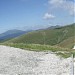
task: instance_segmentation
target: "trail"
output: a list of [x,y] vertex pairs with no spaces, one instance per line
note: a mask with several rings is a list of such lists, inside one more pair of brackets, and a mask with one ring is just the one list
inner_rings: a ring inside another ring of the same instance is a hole
[[56,54],[52,54],[49,52],[37,52],[24,50],[17,48],[9,47],[0,45],[0,75],[70,75],[70,66],[71,68],[70,63],[70,58],[66,59],[61,58],[55,55]]

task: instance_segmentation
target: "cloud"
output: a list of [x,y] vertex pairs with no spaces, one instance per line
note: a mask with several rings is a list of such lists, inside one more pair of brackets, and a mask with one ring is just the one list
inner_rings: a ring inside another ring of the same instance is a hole
[[55,16],[49,13],[45,13],[44,17],[42,18],[45,19],[46,19],[46,20],[55,18]]
[[49,3],[52,4],[59,5],[63,3],[63,0],[49,0],[48,4]]
[[61,8],[61,10],[67,10],[65,11],[69,12],[70,15],[74,15],[75,13],[75,2],[74,2],[70,0],[48,0],[48,4],[51,6],[50,9],[51,7],[57,9]]

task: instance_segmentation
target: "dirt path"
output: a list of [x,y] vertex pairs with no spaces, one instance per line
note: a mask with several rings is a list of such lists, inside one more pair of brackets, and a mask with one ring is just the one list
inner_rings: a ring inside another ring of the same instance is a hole
[[70,66],[71,68],[70,63],[70,58],[66,59],[61,58],[55,55],[56,54],[52,54],[49,52],[36,52],[24,50],[16,48],[4,46],[1,45],[0,48],[0,74],[3,75],[70,75]]

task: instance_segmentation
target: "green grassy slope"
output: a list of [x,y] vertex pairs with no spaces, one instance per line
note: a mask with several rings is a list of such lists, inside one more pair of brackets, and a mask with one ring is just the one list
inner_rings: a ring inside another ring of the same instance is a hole
[[60,56],[66,58],[70,57],[73,53],[75,57],[75,51],[73,49],[63,48],[56,46],[45,45],[37,44],[31,44],[17,43],[5,43],[0,45],[4,45],[14,47],[23,49],[33,51],[35,51],[40,52],[38,51],[43,52],[41,51],[49,53],[48,52],[56,53],[55,54]]
[[56,45],[58,46],[66,48],[73,48],[75,43],[74,44],[75,37],[71,37],[67,39]]
[[[73,24],[59,28],[53,29],[48,29],[42,30],[31,32],[29,33],[16,38],[8,41],[5,43],[19,43],[32,44],[42,44],[51,45],[55,45],[61,43],[61,42],[65,43],[62,41],[67,40],[72,37],[74,36],[74,28],[75,24]],[[73,42],[72,43],[73,45]],[[67,42],[67,44],[68,44],[68,43]],[[60,45],[61,45],[62,44],[60,44]],[[64,46],[63,45],[63,47],[64,47]],[[67,47],[68,47],[68,46],[67,45]]]

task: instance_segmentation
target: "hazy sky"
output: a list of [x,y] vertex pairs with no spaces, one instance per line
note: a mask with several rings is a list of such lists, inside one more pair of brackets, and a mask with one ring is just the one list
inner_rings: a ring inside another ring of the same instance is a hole
[[60,25],[69,24],[74,22],[74,17],[75,9],[74,11],[75,7],[74,9],[75,5],[73,4],[75,4],[74,0],[0,0],[0,33],[1,33],[9,29],[19,28],[20,29],[34,29],[38,28],[47,27],[53,25],[58,25],[56,24]]

